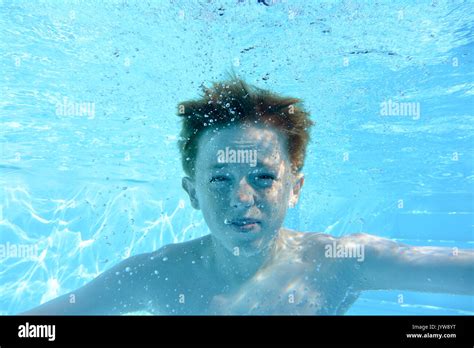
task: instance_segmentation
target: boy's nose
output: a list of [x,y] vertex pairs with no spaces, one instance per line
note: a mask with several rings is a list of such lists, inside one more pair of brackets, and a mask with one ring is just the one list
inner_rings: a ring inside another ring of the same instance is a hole
[[251,207],[254,203],[254,190],[244,177],[239,183],[232,194],[231,201],[231,206],[235,208],[241,207],[243,206],[247,207]]

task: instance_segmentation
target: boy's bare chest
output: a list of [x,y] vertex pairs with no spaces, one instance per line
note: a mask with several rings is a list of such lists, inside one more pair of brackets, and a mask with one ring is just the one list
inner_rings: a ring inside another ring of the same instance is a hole
[[358,293],[353,289],[351,278],[340,266],[329,263],[311,263],[295,262],[275,265],[257,273],[250,279],[240,285],[232,288],[211,274],[199,273],[179,273],[167,280],[168,284],[150,292],[148,303],[149,310],[158,314],[181,315],[292,315],[321,315],[342,314],[358,298]]

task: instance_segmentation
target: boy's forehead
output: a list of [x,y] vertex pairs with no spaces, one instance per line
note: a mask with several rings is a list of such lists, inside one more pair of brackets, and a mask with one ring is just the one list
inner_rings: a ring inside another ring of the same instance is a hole
[[217,132],[208,131],[200,138],[198,156],[206,162],[217,162],[217,155],[218,151],[234,150],[255,150],[257,157],[261,164],[269,165],[280,162],[286,157],[286,144],[284,136],[274,129],[265,127],[252,127],[248,128],[238,127],[227,128]]

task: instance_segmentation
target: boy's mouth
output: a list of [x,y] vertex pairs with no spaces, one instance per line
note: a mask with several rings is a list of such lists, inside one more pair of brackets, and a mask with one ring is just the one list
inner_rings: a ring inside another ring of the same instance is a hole
[[226,225],[230,225],[230,226],[242,231],[248,231],[252,230],[256,228],[262,223],[258,220],[249,218],[242,218],[240,219],[225,219],[224,222]]

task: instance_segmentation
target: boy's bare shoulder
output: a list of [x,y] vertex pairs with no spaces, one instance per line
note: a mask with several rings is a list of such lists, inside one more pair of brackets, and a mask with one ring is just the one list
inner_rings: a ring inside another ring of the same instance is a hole
[[206,236],[189,241],[178,243],[174,243],[166,245],[153,252],[138,255],[125,261],[122,268],[127,267],[136,272],[143,284],[152,284],[161,286],[166,284],[171,285],[177,282],[182,282],[194,275],[198,274],[207,267],[199,267],[204,266],[205,258],[202,256],[206,247],[205,240]]
[[346,243],[350,243],[354,242],[361,243],[369,243],[377,241],[382,238],[366,233],[356,233],[345,235],[339,237],[331,235],[326,233],[316,232],[303,232],[306,243],[307,242],[314,245],[321,244],[333,243],[334,242],[343,244]]
[[202,254],[205,247],[208,236],[204,236],[199,238],[184,242],[168,244],[153,252],[149,253],[149,259],[152,260],[157,259],[161,259],[165,261],[170,261],[170,263],[183,261],[185,259],[190,258],[194,258],[198,257]]
[[299,243],[297,244],[303,245],[302,249],[306,257],[313,259],[324,254],[325,249],[329,246],[333,247],[334,244],[342,246],[345,245],[357,245],[355,244],[368,245],[378,242],[378,237],[363,233],[357,233],[341,236],[340,237],[320,232],[298,232],[291,237]]
[[123,260],[113,268],[113,271],[118,271],[125,270],[134,272],[136,270],[138,274],[153,267],[153,270],[166,270],[167,266],[171,266],[174,265],[180,261],[189,253],[188,250],[192,250],[191,246],[189,242],[183,243],[175,243],[166,245],[152,252],[138,254],[130,257]]
[[293,242],[310,248],[315,247],[321,246],[334,241],[338,239],[338,238],[328,234],[320,232],[301,232],[288,229],[285,229],[285,233],[287,233],[287,239]]
[[338,237],[323,233],[306,233],[305,239],[307,250],[313,253],[319,254],[330,245],[334,246],[334,243],[337,247],[362,248],[366,259],[370,259],[374,256],[388,254],[400,247],[405,247],[407,246],[390,239],[367,233],[354,233]]

